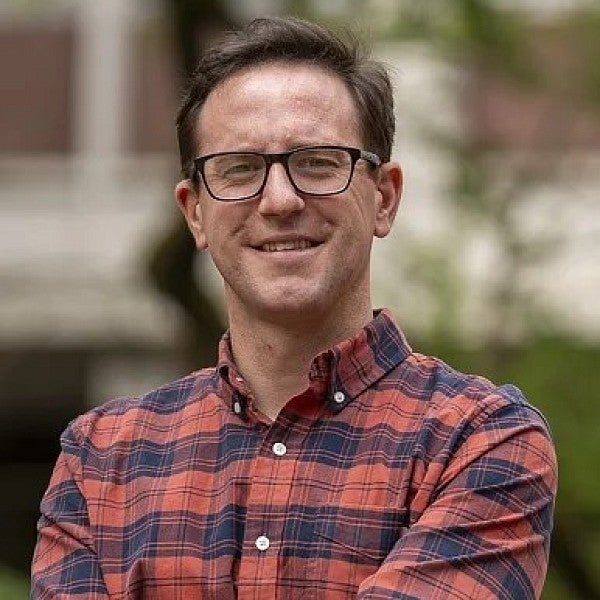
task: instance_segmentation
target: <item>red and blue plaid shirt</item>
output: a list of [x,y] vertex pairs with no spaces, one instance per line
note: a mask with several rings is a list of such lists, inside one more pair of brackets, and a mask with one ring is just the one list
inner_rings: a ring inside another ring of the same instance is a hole
[[41,506],[38,541],[33,564],[33,598],[266,599],[526,599],[539,597],[546,572],[557,474],[554,451],[545,422],[513,386],[496,387],[483,378],[458,373],[439,360],[412,352],[387,311],[382,311],[363,331],[314,358],[306,391],[290,400],[273,423],[256,411],[250,394],[232,361],[227,337],[222,341],[218,368],[199,371],[141,398],[114,400],[76,419],[62,436],[62,451]]

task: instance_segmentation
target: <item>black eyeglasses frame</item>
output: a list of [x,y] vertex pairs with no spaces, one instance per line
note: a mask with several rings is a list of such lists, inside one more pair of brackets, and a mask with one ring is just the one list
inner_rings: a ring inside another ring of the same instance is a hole
[[[278,163],[283,165],[291,185],[297,193],[319,197],[333,196],[344,192],[349,186],[352,180],[356,164],[361,159],[365,160],[374,169],[380,166],[383,162],[377,154],[357,148],[338,145],[318,145],[299,147],[282,153],[263,153],[251,151],[232,151],[213,153],[196,157],[193,161],[194,169],[192,175],[192,182],[199,182],[199,173],[209,195],[214,199],[221,202],[236,202],[248,200],[255,198],[261,194],[265,188],[272,165]],[[350,174],[344,187],[336,191],[318,194],[304,191],[296,185],[290,173],[289,166],[289,157],[298,151],[315,150],[320,149],[342,150],[347,152],[351,160]],[[254,194],[237,198],[223,198],[214,194],[207,183],[204,171],[204,166],[207,161],[218,156],[224,156],[242,154],[262,157],[266,164],[264,179],[258,191]]]

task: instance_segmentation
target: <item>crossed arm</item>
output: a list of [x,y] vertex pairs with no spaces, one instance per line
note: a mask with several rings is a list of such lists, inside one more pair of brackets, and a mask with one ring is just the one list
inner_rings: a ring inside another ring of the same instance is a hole
[[540,597],[546,574],[557,480],[557,468],[554,448],[543,419],[529,408],[532,417],[517,423],[509,408],[497,412],[469,436],[438,479],[433,494],[429,493],[427,479],[412,503],[418,507],[422,493],[422,513],[395,546],[377,572],[363,582],[357,595],[360,600],[388,599],[483,600],[532,600]]
[[[556,481],[556,461],[551,440],[541,419],[515,425],[513,416],[499,412],[471,434],[445,465],[438,463],[423,474],[422,483],[411,504],[417,517],[376,572],[361,583],[357,599],[448,600],[527,600],[539,598],[546,573]],[[83,494],[78,449],[74,437],[66,437],[47,493],[43,500],[38,542],[33,562],[32,599],[84,598],[94,600],[109,598],[88,518],[88,508]]]

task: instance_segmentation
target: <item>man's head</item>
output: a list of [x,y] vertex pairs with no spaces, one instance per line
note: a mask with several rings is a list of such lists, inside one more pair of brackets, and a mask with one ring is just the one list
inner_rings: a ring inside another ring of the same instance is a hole
[[224,280],[229,321],[259,318],[301,324],[310,320],[350,333],[365,323],[370,314],[370,254],[373,237],[387,236],[395,216],[402,182],[400,166],[388,160],[393,132],[392,103],[389,81],[383,68],[358,56],[355,46],[348,47],[318,26],[294,20],[264,19],[210,51],[199,65],[178,122],[185,178],[176,186],[176,198],[199,248],[208,250]]
[[251,22],[245,29],[231,33],[220,43],[203,55],[189,83],[187,93],[177,117],[177,131],[182,170],[185,177],[191,178],[194,173],[193,160],[198,151],[197,117],[209,94],[225,79],[237,72],[271,62],[307,63],[327,70],[341,79],[353,97],[359,117],[359,124],[363,147],[377,154],[384,162],[390,160],[395,128],[392,90],[388,75],[380,63],[371,60],[359,41],[349,36],[346,40],[315,24],[292,18],[261,18]]

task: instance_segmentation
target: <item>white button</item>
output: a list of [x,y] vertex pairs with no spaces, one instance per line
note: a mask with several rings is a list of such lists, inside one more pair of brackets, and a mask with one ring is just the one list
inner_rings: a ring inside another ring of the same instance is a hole
[[334,399],[336,403],[340,404],[344,402],[345,398],[345,397],[344,393],[340,391],[336,391],[334,394]]
[[272,449],[275,455],[279,456],[283,456],[286,454],[287,450],[285,444],[279,442],[275,443],[274,442]]
[[258,550],[262,551],[266,551],[269,547],[270,545],[270,541],[267,536],[261,535],[256,539],[255,544]]
[[235,414],[240,414],[242,410],[241,405],[239,401],[235,401],[233,407]]

